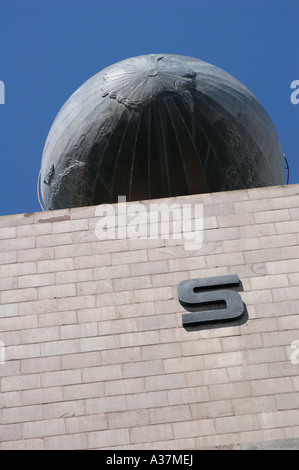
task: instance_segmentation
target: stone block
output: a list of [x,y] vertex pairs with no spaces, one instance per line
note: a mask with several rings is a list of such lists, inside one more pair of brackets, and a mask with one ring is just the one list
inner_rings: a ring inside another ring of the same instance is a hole
[[24,238],[9,238],[1,240],[0,249],[1,253],[3,251],[12,251],[28,249],[33,249],[35,246],[35,237],[26,237]]
[[[83,384],[78,384],[67,386],[63,386],[63,396],[66,401],[81,400],[87,400],[91,398],[96,398],[104,396],[104,388],[103,383],[85,383]],[[56,401],[62,401],[61,399]]]
[[52,283],[60,284],[77,283],[75,282],[92,281],[93,279],[93,273],[92,269],[79,269],[75,270],[67,271],[62,271],[58,270],[55,274],[55,281],[57,281]]
[[28,344],[26,345],[18,345],[12,346],[6,345],[5,348],[5,360],[8,361],[13,361],[17,360],[22,359],[25,357],[28,358],[32,358],[39,357],[40,355],[40,345],[38,344]]
[[148,260],[147,254],[147,250],[136,250],[138,251],[117,252],[112,253],[111,256],[111,261],[112,265],[124,265],[132,263],[144,262]]
[[251,364],[255,364],[273,362],[277,362],[281,361],[286,360],[286,352],[284,347],[277,347],[272,348],[266,348],[256,349],[245,351],[245,355],[247,363]]
[[37,288],[25,288],[21,289],[18,289],[8,290],[0,292],[0,294],[1,304],[18,303],[19,303],[36,300],[38,299],[38,293]]
[[297,244],[297,242],[295,234],[291,233],[292,234],[287,234],[271,236],[262,236],[259,238],[260,244],[262,249],[269,248],[280,247],[293,246]]
[[[99,267],[93,268],[93,269],[94,280],[109,279],[126,278],[130,276],[130,266],[128,265],[117,265],[113,266],[109,266]],[[135,265],[138,266],[139,264]]]
[[84,309],[92,308],[96,307],[96,296],[93,296],[88,295],[84,296],[77,296],[65,298],[58,299],[57,302],[57,311],[79,310]]
[[204,368],[206,369],[210,369],[226,367],[233,367],[239,365],[245,364],[245,359],[243,351],[236,351],[232,352],[219,353],[208,355],[203,356]]
[[257,415],[248,414],[250,415],[244,415],[225,417],[215,418],[215,426],[217,434],[243,432],[241,431],[246,431],[246,432],[260,429],[259,419],[258,419]]
[[36,389],[24,390],[21,392],[22,396],[22,405],[25,406],[39,404],[43,404],[59,402],[63,400],[63,391],[62,387],[51,387],[47,388],[40,388]]
[[108,415],[109,429],[113,429],[122,428],[127,429],[133,427],[141,426],[150,424],[149,415],[148,410],[133,410],[129,411],[126,411],[113,413],[109,413]]
[[[29,316],[42,314],[56,312],[57,310],[57,300],[55,299],[46,299],[44,300],[33,301],[31,302],[27,302],[19,304],[19,311],[20,315]],[[26,322],[27,319],[23,318],[21,322]],[[26,325],[26,323],[23,324]]]
[[111,335],[109,336],[101,336],[93,338],[82,338],[79,340],[81,351],[81,352],[96,351],[101,351],[107,349],[111,349],[118,348],[119,346],[119,338],[120,337]]
[[44,419],[48,420],[71,417],[76,416],[81,416],[85,415],[85,409],[83,400],[77,400],[75,401],[64,401],[53,403],[45,404],[43,405]]
[[276,378],[267,378],[260,380],[255,381],[251,383],[252,392],[253,396],[266,396],[277,395],[281,393],[291,393],[293,390],[292,385],[292,381],[290,377],[278,377]]
[[157,424],[179,422],[183,422],[191,420],[191,416],[190,407],[187,405],[176,405],[172,406],[154,408],[149,410],[149,415],[151,424]]
[[172,426],[169,424],[154,424],[149,426],[142,426],[135,428],[130,428],[130,439],[133,444],[153,442],[154,441],[166,440],[173,439],[173,435]]
[[171,299],[173,298],[172,289],[169,287],[156,287],[158,288],[145,289],[135,290],[134,293],[135,302],[144,302],[151,301],[164,300]]
[[161,315],[147,316],[143,318],[139,318],[137,322],[139,331],[158,330],[177,327],[176,326],[176,315],[172,314],[168,314],[170,315]]
[[224,367],[223,369],[218,369],[204,370],[192,372],[187,372],[185,375],[187,387],[197,387],[197,386],[201,387],[207,385],[218,384],[222,384],[227,382],[227,371]]
[[114,319],[109,318],[108,321],[101,321],[99,324],[99,333],[104,336],[109,335],[113,335],[123,333],[128,333],[133,332],[138,330],[137,323],[138,322],[134,319],[129,318],[125,320],[123,319]]
[[43,438],[47,436],[51,436],[59,434],[63,434],[65,431],[65,426],[64,419],[57,419],[53,420],[44,420],[29,422],[24,424],[24,439],[32,438],[36,438],[38,437]]
[[3,227],[1,228],[0,229],[0,240],[8,239],[13,238],[15,238],[17,235],[17,231],[16,227]]
[[78,295],[82,296],[87,295],[94,295],[104,293],[112,293],[113,291],[113,282],[112,280],[104,279],[106,280],[94,281],[78,282],[76,285],[76,290]]
[[272,294],[273,300],[278,302],[283,301],[294,300],[298,300],[298,294],[297,289],[292,286],[291,287],[287,287],[277,288],[276,289],[272,291]]
[[15,441],[7,442],[3,443],[1,448],[2,450],[21,451],[31,451],[35,450],[39,451],[44,450],[44,444],[43,439],[27,439],[23,440],[23,439],[19,441]]
[[35,389],[40,387],[41,383],[39,374],[30,374],[30,375],[3,377],[1,380],[1,392],[22,390]]
[[1,227],[14,226],[18,226],[20,225],[34,223],[34,214],[31,214],[27,213],[25,214],[16,214],[4,216],[1,216],[0,222],[1,226]]
[[4,264],[0,265],[0,277],[3,278],[3,277],[20,275],[35,274],[36,272],[36,263],[34,262],[29,262],[27,263],[26,263]]
[[277,231],[274,223],[262,223],[260,224],[256,224],[248,226],[244,226],[240,227],[240,236],[242,239],[245,238],[256,238],[269,236],[273,236],[277,234]]
[[215,434],[214,419],[204,419],[202,420],[195,420],[184,422],[173,423],[174,438],[178,439],[190,437],[194,437],[214,435]]
[[289,286],[289,280],[287,275],[286,274],[282,274],[280,275],[276,275],[268,276],[270,275],[265,276],[253,277],[249,279],[251,289],[256,290],[270,289],[274,288],[285,287]]
[[44,438],[44,449],[47,450],[87,450],[87,433],[81,433],[79,434],[57,435]]
[[45,313],[39,317],[39,326],[41,327],[52,326],[56,326],[72,324],[76,323],[77,319],[75,311],[63,312],[62,310],[61,312],[47,313]]
[[102,351],[101,356],[102,364],[105,365],[111,364],[132,363],[141,361],[142,357],[141,356],[141,347],[133,347],[131,348],[126,348],[111,350]]
[[159,375],[163,373],[163,366],[161,360],[152,360],[154,361],[136,362],[129,364],[123,364],[123,373],[125,378],[138,377],[143,377],[150,376]]
[[246,397],[238,399],[234,399],[233,403],[233,407],[235,414],[239,415],[244,414],[255,414],[265,412],[272,412],[277,410],[277,406],[275,396],[268,395],[264,396],[260,396]]
[[257,263],[279,260],[282,258],[281,250],[278,248],[273,248],[269,249],[264,249],[253,251],[248,251],[244,253],[244,256],[246,264]]
[[92,431],[97,431],[107,429],[108,425],[107,414],[97,414],[93,415],[74,417],[70,417],[65,419],[66,434],[81,433]]
[[234,252],[236,253],[231,253],[217,254],[208,256],[206,260],[207,266],[208,268],[213,267],[225,266],[236,265],[240,265],[245,263],[244,258],[245,254],[241,252]]
[[30,358],[21,359],[21,368],[22,374],[31,374],[44,372],[49,371],[56,371],[62,369],[61,358],[58,356],[54,356],[52,357],[41,358],[37,358],[28,359]]
[[8,392],[1,392],[1,407],[6,408],[14,407],[15,406],[21,406],[22,402],[21,401],[21,394],[24,392],[18,391],[12,391]]
[[66,385],[82,383],[82,374],[80,368],[75,370],[65,370],[57,371],[45,372],[41,374],[41,383],[42,387],[54,387]]
[[141,332],[129,333],[120,335],[120,347],[145,346],[143,345],[158,344],[159,342],[159,332],[157,331],[144,331],[146,332]]
[[126,378],[128,379],[116,380],[104,383],[105,391],[105,395],[109,397],[110,396],[121,395],[119,396],[128,395],[134,393],[145,392],[145,378]]
[[14,304],[0,305],[0,319],[2,318],[9,317],[13,317],[18,316],[19,312],[19,305],[16,303]]
[[254,214],[254,218],[257,224],[258,223],[267,223],[285,221],[290,220],[290,211],[287,209],[283,209],[281,210],[270,210],[261,212],[257,212]]
[[140,393],[131,394],[126,396],[127,409],[130,410],[145,409],[156,408],[160,407],[167,406],[168,403],[167,394],[165,391],[160,391],[156,392],[152,392]]
[[45,223],[41,224],[37,224],[21,225],[16,227],[17,231],[17,237],[21,238],[22,237],[30,237],[39,235],[50,234],[52,233],[52,224],[50,223]]
[[21,343],[24,344],[28,344],[43,343],[49,341],[53,341],[58,340],[60,336],[59,327],[47,327],[43,328],[40,328],[27,330],[23,330],[21,333]]
[[185,356],[201,355],[206,354],[211,354],[219,352],[223,350],[220,338],[211,338],[209,339],[203,339],[200,341],[186,341],[181,343],[182,355]]
[[52,341],[43,343],[42,342],[40,346],[41,350],[41,355],[42,357],[47,356],[54,356],[58,355],[59,356],[65,354],[72,354],[80,352],[80,340],[75,339],[73,340],[64,340]]
[[222,244],[223,244],[223,250],[225,253],[240,252],[251,250],[259,250],[260,248],[260,243],[258,238],[242,238],[244,239],[230,240],[224,240]]
[[95,250],[95,247],[93,243],[89,242],[90,243],[84,242],[86,243],[67,244],[55,246],[50,249],[54,249],[55,259],[57,259],[72,258],[91,255]]
[[248,381],[248,382],[256,380],[263,379],[270,376],[269,368],[269,364],[256,364],[252,365],[247,365],[246,367],[242,366],[231,367],[226,370],[227,376],[227,380],[233,387],[236,382]]
[[36,262],[38,263],[37,264],[38,273],[42,273],[57,272],[64,271],[73,270],[74,266],[74,263],[72,258],[64,258],[66,259],[61,259],[55,260],[57,259]]
[[[70,284],[66,284],[56,285],[41,287],[38,288],[38,296],[39,300],[49,299],[56,298],[60,298],[71,297],[76,295],[76,292],[75,285],[71,283]],[[31,300],[35,300],[33,299],[28,299]]]
[[[120,393],[119,396],[110,396],[91,398],[85,400],[85,404],[86,414],[89,415],[100,414],[105,413],[118,412],[126,410],[126,401],[125,396]],[[115,384],[116,389],[120,383],[118,381],[116,386]],[[105,386],[106,388],[106,383]]]
[[0,265],[15,263],[17,262],[18,253],[20,253],[21,252],[14,251],[10,251],[8,252],[0,252]]
[[108,253],[100,255],[82,256],[75,257],[73,260],[75,270],[76,269],[82,269],[93,268],[110,265],[111,263],[111,255]]
[[96,296],[96,305],[99,307],[103,307],[115,305],[123,305],[130,304],[134,303],[133,298],[133,294],[131,291],[127,292],[128,291],[121,291],[123,292],[109,293],[104,293],[97,295]]
[[71,241],[71,235],[68,233],[58,233],[60,234],[54,233],[56,234],[50,234],[38,235],[34,238],[36,238],[36,247],[40,248],[45,247],[53,247],[65,245],[70,245]]
[[2,410],[1,424],[5,424],[22,423],[37,421],[42,419],[43,413],[42,405],[33,405],[31,406],[16,407],[6,408]]
[[14,441],[21,440],[23,437],[23,426],[22,422],[17,424],[13,424],[1,425],[0,430],[0,442]]
[[181,357],[182,353],[180,344],[159,344],[155,345],[142,346],[141,350],[142,358],[145,361],[157,359],[164,359],[168,358]]
[[53,233],[61,233],[68,232],[72,233],[76,231],[81,231],[88,230],[88,220],[83,218],[82,219],[76,220],[58,221],[60,222],[53,223],[52,228]]
[[131,276],[139,276],[149,274],[163,273],[167,273],[169,271],[167,263],[165,260],[161,260],[163,261],[151,261],[144,263],[140,262],[135,264],[130,264],[130,270]]
[[110,430],[95,432],[91,432],[87,434],[88,438],[88,449],[102,449],[108,447],[110,447],[112,442],[114,443],[114,446],[131,444],[130,443],[129,430],[125,429],[115,429]]
[[209,394],[207,386],[202,386],[200,387],[189,387],[185,389],[180,389],[168,390],[167,393],[169,404],[172,405],[187,404],[196,403],[209,402]]
[[233,402],[230,400],[211,401],[207,401],[196,403],[190,404],[192,419],[199,420],[213,418],[218,418],[222,416],[230,416],[234,415],[234,404],[236,400],[234,398]]
[[299,231],[299,220],[293,220],[291,221],[279,222],[275,223],[275,226],[278,234],[283,234],[288,233],[286,234],[292,233],[296,233],[296,235]]
[[193,356],[191,357],[185,357],[179,358],[165,359],[163,362],[165,373],[168,374],[177,373],[187,371],[202,370],[204,367],[204,361],[203,356]]
[[44,248],[38,248],[23,250],[19,250],[17,253],[17,259],[18,263],[22,263],[29,262],[38,261],[53,260],[55,257],[54,247],[46,247]]
[[257,416],[261,423],[261,427],[265,429],[279,428],[281,427],[283,428],[291,426],[296,426],[298,423],[299,414],[299,410],[281,410],[283,411],[278,411],[270,413],[261,413]]
[[87,383],[91,382],[94,383],[101,383],[105,381],[111,381],[123,378],[122,366],[118,364],[113,364],[115,365],[111,365],[95,367],[83,368],[82,373],[82,382]]
[[[38,326],[38,317],[35,315],[31,315],[29,316],[23,317],[21,322],[18,316],[0,318],[0,327],[2,332],[9,331],[17,331],[28,328],[34,328]],[[10,304],[13,305],[15,304]]]
[[18,287],[21,288],[35,287],[46,286],[55,284],[55,277],[54,273],[51,273],[47,274],[36,274],[23,276],[19,276],[18,279]]
[[148,377],[145,379],[146,385],[146,390],[150,391],[169,390],[179,388],[186,388],[186,379],[184,373],[175,373],[173,374],[169,374],[165,375],[165,374],[158,376]]
[[115,279],[113,283],[114,285],[114,291],[125,291],[137,289],[141,289],[148,288],[152,287],[152,282],[150,276],[146,275],[147,276],[126,277],[118,279]]
[[[118,314],[117,314],[115,306],[106,306],[108,307],[85,308],[87,309],[82,308],[77,312],[78,322],[79,324],[84,323],[89,323],[108,320],[112,320],[118,318]],[[88,296],[87,296],[87,298],[93,298]]]
[[249,380],[243,382],[216,384],[210,385],[208,388],[210,399],[210,401],[230,400],[234,400],[236,398],[251,397],[251,389]]
[[91,337],[98,336],[98,324],[94,322],[94,323],[75,324],[71,325],[62,325],[60,328],[60,335],[61,339],[85,338]]

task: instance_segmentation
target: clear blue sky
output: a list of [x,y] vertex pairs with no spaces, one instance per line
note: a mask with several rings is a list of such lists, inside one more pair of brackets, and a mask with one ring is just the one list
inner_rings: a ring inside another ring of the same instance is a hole
[[299,79],[299,0],[291,0],[0,0],[0,79],[5,85],[5,104],[0,106],[0,215],[40,211],[36,193],[36,186],[44,144],[54,118],[68,97],[85,81],[103,68],[126,58],[149,53],[170,53],[186,55],[199,58],[222,68],[237,78],[251,90],[268,112],[275,125],[290,166],[290,183],[299,183],[299,152],[298,148],[299,124],[299,105],[290,104],[291,82]]

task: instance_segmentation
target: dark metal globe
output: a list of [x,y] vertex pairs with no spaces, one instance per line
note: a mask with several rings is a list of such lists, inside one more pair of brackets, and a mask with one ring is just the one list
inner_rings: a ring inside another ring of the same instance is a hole
[[85,82],[68,100],[58,114],[48,135],[43,154],[41,169],[41,190],[44,206],[46,210],[117,202],[119,195],[125,195],[128,200],[138,200],[284,184],[284,167],[283,154],[277,133],[268,114],[250,91],[237,80],[221,69],[198,59],[183,56],[163,54],[150,54],[125,60],[106,68]]

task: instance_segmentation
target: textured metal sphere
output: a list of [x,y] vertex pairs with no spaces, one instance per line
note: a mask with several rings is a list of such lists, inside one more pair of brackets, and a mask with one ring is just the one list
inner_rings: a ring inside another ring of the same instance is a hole
[[229,74],[219,68],[198,59],[183,56],[163,54],[150,54],[125,60],[106,68],[85,82],[68,100],[58,114],[48,135],[43,154],[41,172],[41,191],[44,204],[46,210],[117,202],[118,195],[125,195],[128,200],[138,200],[284,184],[284,169],[283,154],[277,133],[268,114],[249,90]]

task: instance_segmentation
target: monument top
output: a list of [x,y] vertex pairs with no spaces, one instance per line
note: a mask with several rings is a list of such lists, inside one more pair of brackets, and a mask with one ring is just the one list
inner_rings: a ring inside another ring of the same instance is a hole
[[44,207],[48,210],[116,202],[119,195],[124,195],[128,200],[139,200],[284,184],[284,169],[283,152],[274,126],[268,114],[251,92],[236,79],[222,69],[195,58],[170,54],[150,54],[127,59],[105,68],[85,82],[66,102],[55,119],[46,141],[41,164],[41,191]]

